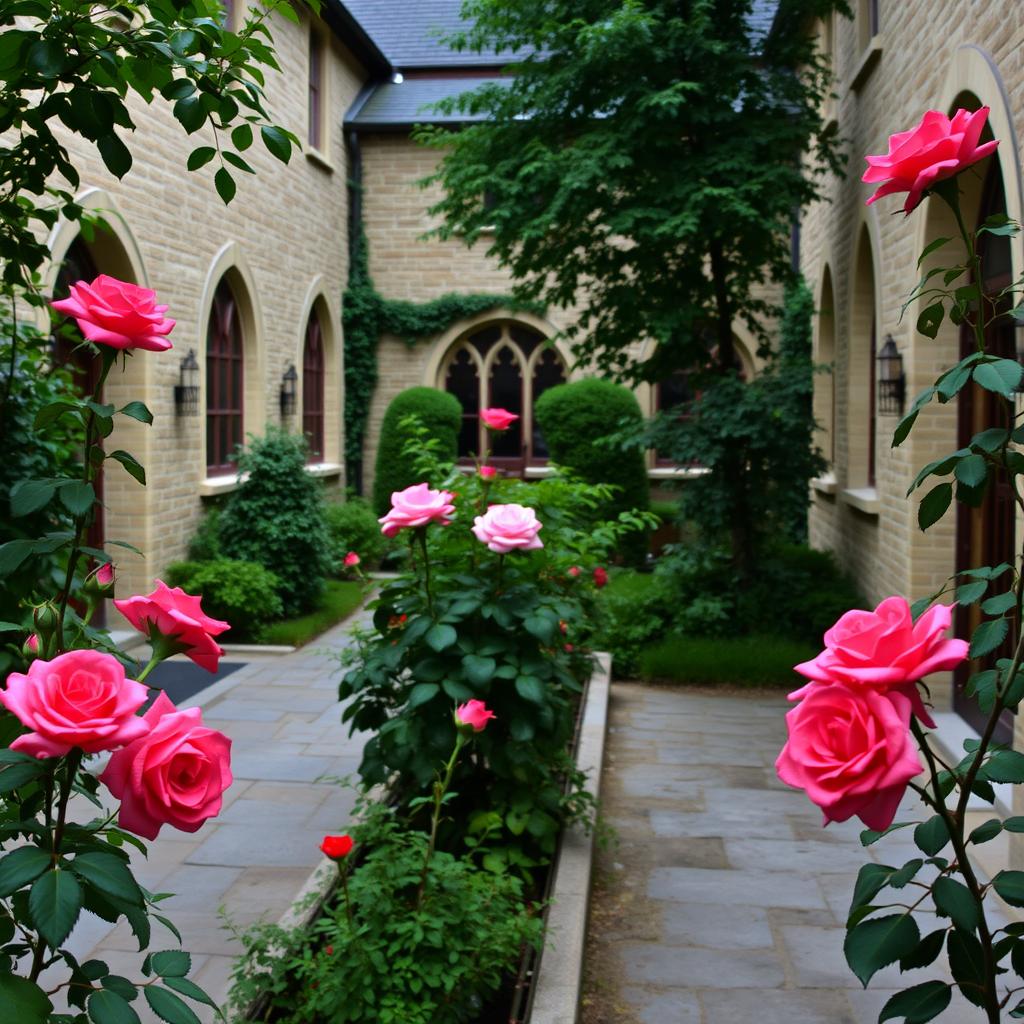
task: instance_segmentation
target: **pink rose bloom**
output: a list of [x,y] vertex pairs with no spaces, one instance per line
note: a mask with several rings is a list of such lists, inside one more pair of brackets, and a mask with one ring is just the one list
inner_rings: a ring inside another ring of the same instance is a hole
[[495,714],[488,709],[483,701],[473,699],[457,707],[455,714],[457,724],[472,727],[475,732],[483,731],[488,721],[496,718]]
[[491,505],[483,516],[475,517],[472,531],[478,540],[486,544],[490,550],[503,554],[518,550],[530,550],[543,548],[543,544],[538,535],[543,526],[536,518],[534,509],[513,503],[504,505]]
[[433,523],[444,526],[448,525],[455,510],[452,502],[454,495],[448,491],[431,489],[427,483],[421,483],[391,494],[392,507],[386,515],[378,520],[381,525],[381,532],[388,537],[394,537],[401,529],[423,527]]
[[220,812],[223,794],[233,781],[229,765],[231,742],[223,733],[202,726],[200,708],[177,711],[172,703],[162,691],[143,718],[151,730],[142,738],[113,754],[100,779],[121,802],[118,821],[120,827],[150,840],[155,839],[164,823],[190,834],[197,831],[204,821]]
[[485,465],[479,466],[479,475],[485,479],[493,479],[497,473],[496,467]]
[[939,111],[927,111],[916,128],[890,136],[888,154],[865,157],[869,166],[861,179],[866,183],[884,182],[867,201],[868,205],[889,194],[908,192],[904,210],[907,215],[918,206],[925,192],[941,181],[952,177],[986,157],[996,149],[998,140],[977,145],[991,108],[982,107],[973,113],[963,109],[958,110],[951,120]]
[[114,572],[112,564],[108,562],[100,566],[96,571],[96,580],[102,586],[107,587],[114,583]]
[[952,606],[934,605],[914,623],[906,599],[893,595],[881,602],[874,611],[852,610],[844,614],[824,636],[825,650],[812,660],[795,666],[795,670],[810,679],[812,683],[790,694],[790,700],[805,697],[818,684],[841,683],[883,691],[898,689],[910,700],[915,714],[929,727],[934,727],[914,683],[929,673],[953,669],[967,656],[968,645],[966,641],[944,637],[951,623]]
[[568,575],[573,578],[577,578],[581,572],[580,568],[576,566],[572,566],[568,571]]
[[809,799],[823,809],[824,823],[844,821],[855,815],[868,827],[882,832],[892,823],[908,782],[923,770],[909,727],[911,703],[902,693],[884,693],[838,684],[816,689],[786,715],[789,737],[776,762],[777,775],[788,785],[805,790]]
[[603,588],[608,583],[608,572],[602,567],[596,567],[593,572],[593,579],[595,586],[599,589]]
[[10,673],[5,691],[0,691],[0,703],[32,731],[15,739],[9,747],[40,758],[63,756],[76,747],[88,753],[110,750],[130,743],[149,732],[149,726],[136,713],[148,696],[148,688],[143,684],[126,678],[123,665],[109,653],[90,650],[73,650],[48,661],[36,659],[25,674]]
[[209,617],[201,610],[201,597],[188,595],[180,588],[169,588],[161,580],[155,580],[156,588],[151,594],[115,600],[114,605],[137,630],[153,638],[153,631],[165,637],[173,638],[186,647],[185,654],[198,665],[212,672],[216,672],[219,659],[225,651],[212,639],[231,627],[229,623]]
[[175,321],[164,316],[168,306],[157,304],[155,291],[100,274],[91,284],[81,281],[71,285],[69,298],[50,303],[55,310],[75,319],[85,338],[92,342],[109,346],[119,350],[136,349],[162,351],[172,348],[171,342],[166,337],[175,326]]
[[352,551],[347,554],[343,561],[344,568],[349,568],[357,566],[362,562],[359,556],[356,552]]
[[481,419],[487,428],[497,431],[503,431],[509,428],[509,426],[519,418],[518,414],[513,414],[504,409],[498,408],[486,408],[481,410],[479,414]]

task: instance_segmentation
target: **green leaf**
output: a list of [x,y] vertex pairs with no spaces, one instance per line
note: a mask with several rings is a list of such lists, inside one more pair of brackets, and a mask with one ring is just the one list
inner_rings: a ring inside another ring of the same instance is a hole
[[45,763],[32,757],[12,763],[6,764],[0,771],[0,794],[6,793],[18,788],[34,780],[47,771]]
[[51,867],[52,859],[49,853],[34,846],[25,846],[14,850],[0,859],[0,898],[6,898],[25,885],[33,881]]
[[230,173],[223,166],[216,171],[214,178],[215,187],[221,199],[226,205],[230,203],[236,194],[236,185]]
[[864,921],[848,931],[844,943],[844,951],[849,966],[865,987],[876,972],[899,959],[918,944],[920,937],[918,925],[909,914],[894,914]]
[[900,959],[900,969],[904,972],[925,967],[934,962],[944,946],[948,928],[941,928],[934,931],[922,939],[915,949]]
[[518,676],[515,681],[515,687],[517,692],[523,699],[539,705],[547,704],[547,695],[545,686],[540,680],[532,676]]
[[173,114],[188,134],[192,134],[202,128],[207,119],[207,113],[198,94],[194,94],[183,98],[174,103],[172,110]]
[[180,978],[186,976],[191,969],[191,958],[187,952],[180,950],[169,950],[153,953],[151,957],[151,964],[153,972],[162,978]]
[[951,972],[965,998],[979,1006],[983,1004],[981,992],[985,977],[984,956],[980,942],[974,935],[954,929],[948,934],[947,949]]
[[278,159],[287,164],[290,158],[292,145],[288,134],[278,127],[271,125],[261,126],[261,136],[268,151]]
[[70,933],[81,911],[83,895],[80,885],[71,872],[58,868],[54,868],[35,880],[29,895],[29,908],[32,922],[51,948],[58,949]]
[[407,706],[411,709],[418,707],[432,700],[440,691],[440,686],[435,683],[419,683],[412,687],[408,697]]
[[0,973],[0,1006],[5,1024],[47,1024],[54,1005],[44,991],[32,981],[6,973]]
[[106,989],[100,989],[92,993],[89,997],[87,1006],[90,1019],[97,1024],[140,1024],[140,1018],[134,1009],[121,995]]
[[[992,886],[1000,897],[1011,906],[1024,907],[1024,871],[1017,871],[1005,870],[998,873],[992,881]],[[1010,818],[1004,825],[1009,831],[1024,831],[1024,828],[1011,827],[1010,823],[1018,820]]]
[[475,696],[474,691],[459,680],[447,678],[441,684],[444,691],[451,699],[458,701],[463,701],[471,699]]
[[122,178],[132,167],[132,157],[130,151],[115,133],[111,133],[98,139],[96,143],[104,163],[108,170],[118,178]]
[[970,932],[976,928],[980,919],[979,907],[967,887],[949,876],[941,876],[933,883],[932,896],[940,915],[949,917],[958,928]]
[[243,172],[251,174],[256,174],[255,169],[246,161],[236,153],[229,151],[224,151],[222,155],[225,161]]
[[440,652],[455,644],[458,638],[457,631],[450,625],[439,623],[429,629],[425,635],[425,642],[436,652]]
[[893,888],[897,889],[902,888],[910,882],[925,863],[921,858],[916,858],[907,862],[897,871],[892,876],[889,880],[889,885]]
[[952,484],[947,481],[938,485],[930,491],[921,502],[918,509],[918,520],[921,531],[925,531],[942,517],[951,503],[953,492]]
[[1003,642],[1008,632],[1008,620],[1004,618],[982,621],[973,633],[968,654],[971,659],[979,658],[997,649]]
[[870,903],[878,892],[888,884],[889,879],[894,873],[896,869],[887,865],[872,863],[863,864],[858,873],[849,910],[851,916],[855,910]]
[[551,645],[554,641],[557,624],[555,620],[548,616],[529,616],[523,623],[524,628],[532,635],[546,645]]
[[986,592],[989,584],[987,580],[980,580],[958,586],[956,592],[956,600],[959,605],[970,605],[976,603]]
[[195,148],[190,154],[187,161],[187,170],[192,171],[198,170],[209,162],[216,156],[216,148],[205,146]]
[[56,421],[66,412],[79,410],[78,404],[65,400],[50,402],[36,413],[33,425],[34,430],[42,431]]
[[244,151],[252,145],[253,139],[253,134],[251,125],[244,123],[234,128],[231,133],[231,141],[236,150],[240,152]]
[[968,842],[976,845],[980,845],[993,839],[1003,831],[1003,824],[997,819],[990,819],[978,826],[971,832],[968,838]]
[[939,237],[926,246],[919,257],[917,263],[917,267],[920,268],[921,264],[929,255],[953,240],[951,237]]
[[128,1002],[134,1001],[138,995],[138,987],[128,979],[122,976],[107,973],[101,980],[101,985],[106,989],[119,995]]
[[59,494],[61,502],[74,517],[84,517],[92,507],[95,501],[95,494],[91,484],[81,480],[72,480],[60,485]]
[[[919,408],[914,408],[903,417],[898,424],[894,432],[891,447],[895,448],[902,444],[910,432],[919,414]],[[932,394],[936,390],[933,387]]]
[[971,487],[976,487],[987,481],[988,471],[988,465],[983,455],[973,454],[959,460],[956,464],[954,470],[955,478],[966,486]]
[[14,484],[10,491],[10,511],[12,516],[19,517],[31,514],[43,508],[51,499],[59,481],[46,479],[42,480],[24,479]]
[[164,976],[163,981],[166,986],[187,997],[216,1009],[218,1004],[201,988],[190,980],[184,977],[174,977]]
[[102,892],[131,904],[144,905],[144,896],[125,861],[115,855],[96,852],[88,852],[77,856],[70,864],[70,869],[83,880]]
[[897,830],[908,827],[912,824],[911,822],[893,823],[883,831],[879,831],[868,829],[860,831],[860,839],[862,846],[866,847],[871,845],[890,833]]
[[940,981],[928,981],[893,995],[885,1004],[878,1019],[880,1024],[886,1021],[901,1019],[907,1024],[926,1024],[945,1010],[951,1001],[952,989],[950,985]]
[[974,381],[980,386],[1003,396],[1008,399],[1013,399],[1015,391],[1020,384],[1023,370],[1020,364],[1016,360],[1004,359],[999,359],[994,361],[981,363],[974,368],[973,375]]
[[917,321],[917,331],[931,339],[935,339],[944,317],[944,307],[940,300],[928,306],[920,314]]
[[1011,750],[1002,750],[995,753],[985,762],[983,771],[986,778],[993,782],[1000,783],[1024,783],[1024,753]]
[[946,845],[950,839],[946,823],[940,815],[935,815],[916,827],[914,833],[914,840],[918,847],[928,856],[936,856]]
[[141,484],[145,487],[146,481],[145,470],[131,454],[122,450],[114,450],[106,458],[113,459],[121,464],[129,474]]
[[189,1006],[178,996],[166,989],[150,985],[144,988],[145,998],[156,1015],[169,1024],[200,1024],[199,1019]]
[[493,657],[480,657],[476,655],[468,655],[462,661],[463,671],[467,680],[477,686],[481,686],[491,681],[498,665]]
[[1016,596],[1012,590],[992,597],[982,603],[982,612],[988,615],[1001,615],[1009,611],[1015,607],[1016,603]]
[[1013,816],[1002,821],[1004,830],[1015,833],[1020,833],[1024,832],[1024,816]]
[[153,424],[153,415],[145,404],[140,401],[130,401],[119,410],[120,413],[145,424]]

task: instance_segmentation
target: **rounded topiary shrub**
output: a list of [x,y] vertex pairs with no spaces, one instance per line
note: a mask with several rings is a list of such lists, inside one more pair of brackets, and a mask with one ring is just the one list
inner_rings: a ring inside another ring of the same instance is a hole
[[345,502],[326,505],[326,517],[334,572],[338,571],[347,553],[353,550],[359,555],[363,563],[372,565],[380,561],[392,546],[393,542],[383,536],[377,517],[367,500],[351,498]]
[[463,411],[458,400],[449,393],[431,387],[414,387],[398,393],[388,407],[382,423],[375,467],[373,503],[378,516],[384,515],[390,507],[390,497],[392,493],[421,482],[416,473],[413,461],[401,453],[408,438],[400,426],[403,419],[411,415],[417,416],[431,437],[440,442],[436,454],[441,460],[454,461],[457,456],[457,445]]
[[304,437],[288,434],[275,428],[260,438],[250,438],[250,444],[238,457],[239,473],[248,478],[227,498],[220,515],[218,531],[222,555],[227,558],[255,562],[274,574],[279,580],[278,591],[286,617],[300,614],[311,608],[321,593],[325,576],[330,568],[329,547],[321,484],[306,471],[307,446]]
[[[535,404],[534,413],[552,459],[588,482],[614,485],[617,489],[608,503],[598,513],[601,518],[610,519],[629,509],[647,510],[649,506],[649,484],[643,451],[637,450],[615,450],[602,443],[603,439],[620,430],[624,422],[641,424],[642,414],[635,395],[625,387],[606,380],[594,378],[558,385],[545,391]],[[645,532],[631,536],[625,543],[621,553],[630,562],[642,562],[647,550],[647,536]]]

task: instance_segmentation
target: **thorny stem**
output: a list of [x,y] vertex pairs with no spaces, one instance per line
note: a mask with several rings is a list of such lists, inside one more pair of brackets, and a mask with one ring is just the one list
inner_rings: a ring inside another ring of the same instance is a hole
[[417,894],[417,910],[421,907],[427,878],[430,861],[434,853],[443,800],[450,784],[459,755],[466,742],[466,737],[458,731],[454,750],[446,765],[444,774],[441,779],[435,780],[433,788],[433,809],[430,834],[420,878]]

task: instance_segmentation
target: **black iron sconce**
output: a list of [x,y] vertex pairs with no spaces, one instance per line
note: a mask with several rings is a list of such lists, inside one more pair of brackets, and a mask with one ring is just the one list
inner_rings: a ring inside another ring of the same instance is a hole
[[199,402],[199,367],[194,350],[190,349],[181,364],[179,382],[174,388],[175,411],[178,416],[193,416],[197,414]]
[[280,393],[280,409],[282,418],[294,416],[296,408],[297,380],[299,376],[293,363],[283,375]]
[[898,351],[894,340],[891,335],[887,335],[885,343],[877,357],[879,370],[877,394],[878,398],[877,406],[879,414],[892,414],[901,415],[904,409],[905,397],[905,378],[902,355]]

